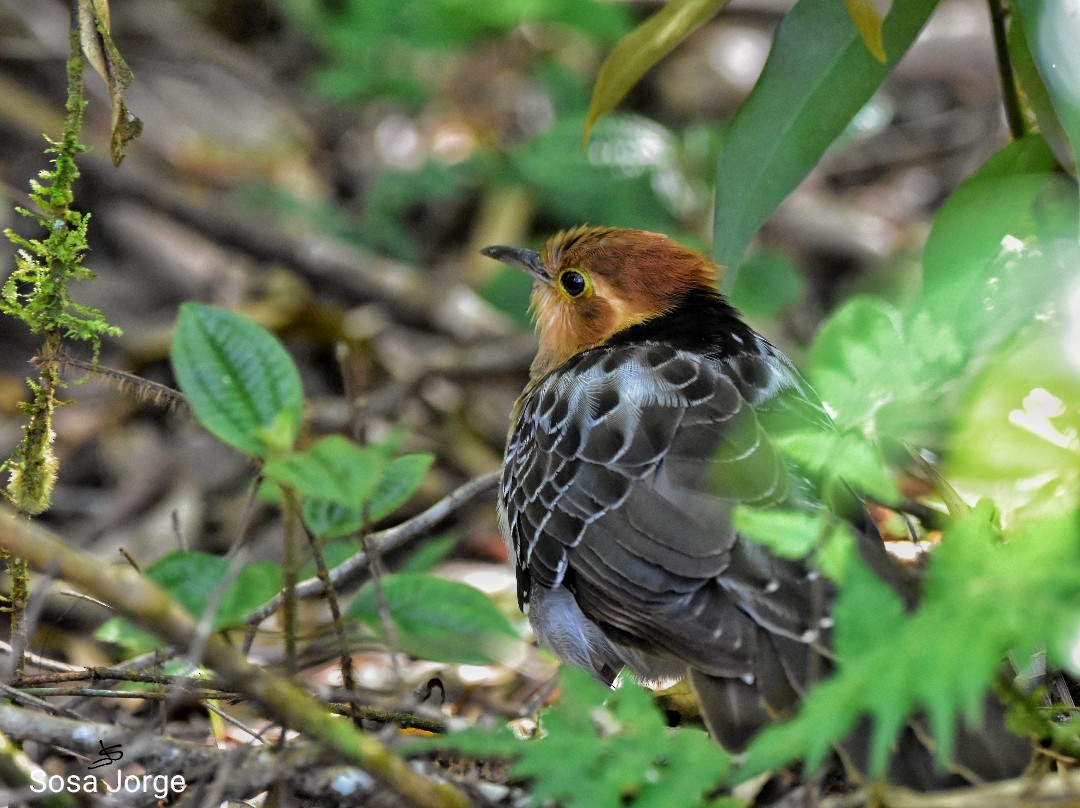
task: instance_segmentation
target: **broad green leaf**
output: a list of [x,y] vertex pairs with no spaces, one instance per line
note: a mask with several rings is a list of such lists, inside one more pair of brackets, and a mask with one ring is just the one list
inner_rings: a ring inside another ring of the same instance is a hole
[[1080,152],[1080,42],[1080,10],[1074,0],[1014,0],[1014,4],[1020,14],[1026,38],[1042,79],[1053,103],[1055,112],[1071,143],[1072,151],[1072,170],[1075,176],[1077,165],[1077,157]]
[[272,334],[239,314],[189,301],[181,306],[174,336],[171,357],[174,374],[193,412],[202,425],[222,441],[247,454],[263,458],[291,446],[302,426],[303,398],[299,375],[289,355]]
[[291,488],[303,497],[309,497],[345,506],[358,506],[365,502],[376,488],[385,470],[386,462],[382,452],[377,447],[360,447],[341,435],[333,435],[320,439],[305,451],[291,454],[269,461],[264,468],[265,476],[284,486]]
[[885,21],[882,36],[888,59],[882,64],[871,55],[842,4],[836,0],[801,0],[779,25],[770,55],[754,89],[734,119],[721,150],[717,170],[714,241],[714,259],[729,269],[724,282],[732,285],[747,245],[760,225],[808,173],[857,112],[869,101],[877,88],[907,50],[937,4],[937,0],[909,0],[894,6]]
[[[485,664],[506,659],[519,642],[514,628],[489,597],[474,588],[458,582],[418,574],[395,574],[381,577],[381,592],[395,631],[396,648],[417,658],[464,664]],[[357,594],[349,605],[348,614],[364,623],[383,641],[390,642],[384,635],[374,583],[369,582]]]
[[383,469],[374,488],[365,493],[366,505],[356,503],[362,500],[352,499],[349,504],[332,501],[322,494],[304,499],[302,510],[303,520],[313,534],[321,538],[331,538],[348,535],[362,529],[365,516],[370,524],[383,519],[407,501],[416,490],[433,461],[432,456],[424,454],[410,454],[391,460]]
[[882,38],[882,28],[885,14],[891,1],[887,4],[883,14],[875,0],[844,0],[849,14],[867,48],[876,60],[882,63],[886,62],[886,55]]
[[613,110],[629,91],[645,74],[649,69],[669,53],[693,31],[712,16],[728,0],[669,0],[666,4],[644,22],[620,40],[605,59],[598,72],[588,112],[582,130],[582,145],[587,144],[593,126],[598,119]]
[[371,496],[369,504],[369,516],[374,521],[384,518],[408,501],[419,486],[434,460],[433,455],[417,453],[401,456],[390,461]]
[[938,322],[948,324],[966,347],[982,345],[985,351],[1009,336],[1045,302],[1060,293],[1064,280],[1074,275],[1076,270],[1044,260],[1048,244],[1055,239],[1076,240],[1078,218],[1076,185],[1057,171],[1055,158],[1043,139],[1037,135],[1013,142],[995,154],[952,194],[935,218],[924,252],[923,265],[925,295],[928,309]]
[[[210,601],[216,594],[228,571],[229,559],[198,551],[177,551],[161,558],[145,570],[146,577],[158,584],[193,616],[201,619]],[[242,568],[221,598],[213,623],[214,630],[241,626],[246,616],[265,603],[280,590],[282,583],[281,568],[272,562],[260,562],[247,565]],[[155,636],[123,619],[114,618],[101,626],[94,635],[100,639],[120,644],[134,654],[158,647],[162,644]]]

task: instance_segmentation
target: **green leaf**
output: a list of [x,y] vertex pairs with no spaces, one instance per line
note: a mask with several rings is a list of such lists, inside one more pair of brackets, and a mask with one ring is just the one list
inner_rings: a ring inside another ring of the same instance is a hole
[[937,322],[948,324],[964,345],[990,348],[1013,333],[1020,323],[1030,319],[1032,311],[1060,292],[1064,280],[1073,276],[1076,270],[1041,261],[1046,242],[1059,238],[1076,240],[1078,218],[1076,185],[1057,172],[1055,158],[1040,136],[1028,136],[1001,149],[952,194],[935,218],[924,252],[923,269],[927,307]]
[[[396,648],[417,658],[464,664],[485,664],[506,659],[520,641],[513,627],[488,596],[467,585],[435,577],[413,574],[384,575],[380,580],[382,595],[395,631]],[[369,581],[357,594],[349,605],[348,614],[364,623],[382,640],[388,642],[380,619],[375,584]]]
[[[375,485],[365,493],[367,519],[371,524],[383,519],[407,501],[419,486],[433,461],[433,456],[425,454],[410,454],[391,460],[383,469]],[[348,535],[362,529],[365,515],[365,505],[337,503],[320,495],[304,499],[302,514],[305,523],[313,534],[321,538],[332,538]]]
[[586,146],[593,126],[598,119],[613,110],[645,73],[723,6],[728,0],[669,0],[663,7],[618,42],[603,62],[598,72],[589,108],[582,130],[582,146]]
[[289,355],[272,334],[249,320],[233,312],[189,302],[182,305],[176,326],[171,356],[174,373],[197,419],[216,437],[244,453],[263,458],[292,445],[302,425],[303,397],[299,375]]
[[425,539],[420,545],[410,552],[400,568],[400,573],[417,574],[430,572],[442,562],[454,549],[458,542],[458,536],[452,532],[445,535]]
[[341,435],[332,435],[319,440],[303,452],[290,454],[270,461],[264,467],[265,476],[284,486],[291,488],[303,497],[310,497],[339,505],[356,507],[367,501],[381,480],[386,464],[383,453],[376,447],[360,447]]
[[[146,577],[158,584],[194,617],[201,619],[228,572],[229,559],[198,551],[177,551],[161,558],[145,570]],[[246,616],[271,599],[282,587],[281,567],[271,561],[245,565],[235,577],[222,597],[212,624],[215,630],[241,626]],[[100,639],[121,644],[131,652],[138,653],[161,646],[161,642],[153,635],[125,620],[115,618],[102,625],[94,635]]]
[[1053,104],[1058,119],[1068,137],[1072,147],[1072,170],[1075,175],[1080,147],[1080,50],[1080,17],[1074,0],[1014,0],[1014,5],[1018,9],[1030,50]]
[[754,89],[733,120],[722,148],[717,168],[714,240],[714,259],[729,270],[724,279],[732,284],[745,250],[755,232],[787,194],[808,174],[827,148],[868,101],[884,79],[907,50],[937,4],[937,0],[913,0],[895,5],[884,22],[883,40],[888,59],[884,64],[874,59],[842,5],[836,0],[800,0],[779,25],[770,55]]
[[671,233],[676,224],[673,216],[666,212],[663,198],[657,193],[656,172],[674,170],[675,140],[670,131],[659,124],[637,115],[612,115],[597,123],[587,154],[577,147],[582,118],[573,116],[557,120],[549,130],[527,142],[510,154],[511,166],[516,177],[538,195],[544,214],[565,222],[602,221],[606,224]]

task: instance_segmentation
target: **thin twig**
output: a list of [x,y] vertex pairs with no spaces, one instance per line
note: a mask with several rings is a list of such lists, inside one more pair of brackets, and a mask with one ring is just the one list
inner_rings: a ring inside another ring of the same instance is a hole
[[38,355],[30,360],[39,370],[48,362],[54,362],[63,370],[77,370],[110,381],[122,392],[135,398],[141,402],[148,402],[173,411],[186,407],[187,403],[184,395],[173,388],[129,372],[78,359],[61,349],[51,356]]

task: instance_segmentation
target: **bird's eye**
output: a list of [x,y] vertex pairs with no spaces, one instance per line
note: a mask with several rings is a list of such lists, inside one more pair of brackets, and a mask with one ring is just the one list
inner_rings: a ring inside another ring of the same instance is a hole
[[590,287],[588,280],[581,272],[571,269],[561,273],[558,280],[560,285],[567,295],[572,298],[577,298],[584,294]]

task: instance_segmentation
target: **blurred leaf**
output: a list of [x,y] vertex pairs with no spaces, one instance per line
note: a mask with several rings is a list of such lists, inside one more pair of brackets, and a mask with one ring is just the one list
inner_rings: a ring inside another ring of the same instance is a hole
[[[964,490],[992,498],[1009,521],[1027,520],[1075,507],[1080,501],[1080,364],[1076,363],[1075,325],[1068,323],[1080,315],[1080,305],[1070,312],[1067,300],[1063,306],[1044,314],[1043,318],[1022,330],[990,359],[964,398],[948,446],[945,469],[950,481]],[[1080,262],[1080,253],[1073,244],[1073,268]],[[1080,301],[1080,285],[1074,284],[1072,295]]]
[[[948,758],[959,714],[970,722],[980,715],[984,696],[1010,650],[1021,660],[1074,626],[1080,613],[1080,542],[1076,541],[1076,512],[1042,520],[1002,540],[992,505],[985,501],[949,527],[930,561],[923,599],[916,611],[907,615],[893,592],[860,564],[852,563],[834,608],[836,673],[810,690],[794,720],[768,728],[751,744],[741,778],[771,770],[809,753],[809,766],[818,767],[835,743],[846,737],[862,715],[873,717],[872,776],[883,775],[891,741],[906,719],[918,710],[926,709],[939,755]],[[958,615],[975,615],[978,619],[958,619]]]
[[737,275],[730,297],[732,303],[748,316],[775,317],[795,304],[801,297],[805,288],[805,279],[796,264],[787,256],[774,252],[759,252],[748,258]]
[[458,543],[458,536],[453,533],[425,539],[422,544],[411,551],[400,568],[400,572],[404,574],[417,574],[430,572],[449,556]]
[[1066,132],[1072,147],[1072,169],[1075,176],[1077,165],[1077,157],[1080,152],[1080,46],[1080,13],[1074,0],[1013,0],[1019,13],[1030,50],[1053,104],[1058,120]]
[[714,260],[729,269],[726,281],[732,283],[746,247],[761,224],[807,174],[902,57],[937,4],[937,0],[913,0],[895,5],[885,22],[882,37],[888,60],[883,64],[872,57],[843,6],[835,0],[800,0],[781,22],[762,75],[730,126],[717,165],[714,241]]
[[409,744],[409,753],[439,749],[455,749],[467,755],[507,757],[515,761],[510,769],[515,778],[530,779],[529,804],[535,806],[557,804],[566,808],[666,808],[670,806],[726,808],[741,804],[736,801],[709,798],[731,768],[729,760],[704,732],[692,728],[669,731],[649,692],[630,680],[611,691],[577,668],[564,665],[559,672],[559,700],[540,714],[541,737],[523,742],[505,729],[495,734],[475,729]]
[[324,66],[317,73],[316,86],[325,96],[341,101],[387,96],[414,106],[429,97],[436,78],[455,68],[454,53],[487,38],[505,35],[522,25],[553,24],[599,43],[612,42],[630,26],[628,10],[622,5],[594,0],[489,0],[480,3],[457,0],[344,0],[332,4],[312,2],[308,0],[276,0],[286,16],[309,33],[326,55]]
[[528,142],[509,155],[512,170],[523,183],[536,189],[544,213],[559,221],[570,223],[593,222],[671,233],[676,224],[672,216],[665,212],[665,204],[652,185],[657,172],[670,168],[675,152],[670,134],[665,128],[639,116],[612,115],[598,122],[587,153],[583,154],[577,143],[582,119],[574,116],[558,120],[550,130]]
[[81,48],[87,60],[108,86],[111,103],[111,125],[110,152],[114,165],[119,165],[123,158],[126,145],[141,134],[143,125],[141,120],[130,113],[123,100],[123,94],[133,80],[132,72],[119,52],[111,38],[109,0],[78,0],[76,17]]
[[848,301],[832,313],[820,330],[813,344],[809,376],[820,396],[830,407],[835,421],[843,429],[856,429],[872,441],[914,439],[913,433],[935,433],[948,415],[939,406],[948,384],[961,370],[965,355],[950,330],[935,323],[923,311],[905,317],[886,301],[859,296]]
[[376,521],[385,517],[407,502],[420,485],[434,461],[434,457],[429,454],[416,453],[402,456],[391,460],[385,469],[371,497],[369,504],[369,515],[372,520]]
[[[324,562],[328,570],[334,569],[350,557],[359,553],[362,549],[360,540],[356,538],[334,538],[322,543],[320,549]],[[314,577],[317,573],[317,567],[313,558],[302,565],[298,573],[298,580]],[[316,531],[308,523],[308,529],[316,536],[320,538],[326,537]],[[307,525],[307,516],[305,512],[304,519]]]
[[[383,598],[395,631],[395,648],[417,658],[464,664],[488,664],[505,659],[520,641],[513,627],[488,596],[472,587],[454,581],[417,574],[394,574],[380,578]],[[349,616],[361,621],[385,642],[391,641],[383,634],[374,582],[369,582],[357,594],[348,607]]]
[[[228,572],[229,559],[197,551],[177,551],[161,558],[145,570],[146,577],[158,584],[194,617],[200,620]],[[232,581],[221,600],[212,625],[215,630],[241,626],[246,616],[272,598],[282,587],[281,567],[271,562],[260,562],[245,565]],[[154,635],[120,618],[114,618],[102,625],[95,634],[97,638],[122,645],[131,653],[140,653],[163,645]]]
[[823,509],[815,513],[781,508],[757,508],[738,506],[734,513],[734,523],[739,533],[748,536],[780,556],[800,561],[813,556],[813,563],[818,566],[834,581],[842,580],[847,567],[846,561],[833,557],[838,553],[844,554],[851,543],[850,530],[844,522]]
[[899,493],[881,451],[859,432],[850,431],[796,430],[773,436],[774,441],[783,454],[807,471],[817,482],[822,498],[840,512],[846,512],[845,503],[850,499],[852,489],[858,496],[866,496],[882,503],[896,503],[899,499]]
[[313,534],[321,538],[333,538],[357,532],[363,527],[365,511],[369,524],[381,520],[406,502],[419,486],[434,458],[426,454],[409,454],[386,462],[382,447],[365,447],[364,452],[377,452],[381,465],[372,487],[366,480],[362,496],[344,501],[326,496],[326,490],[306,495],[302,508],[304,522]]
[[289,355],[272,334],[239,314],[189,301],[181,306],[174,336],[171,357],[174,374],[198,421],[219,439],[245,453],[263,458],[292,445],[301,428],[303,412],[303,397],[299,375]]
[[886,55],[882,38],[882,30],[884,18],[891,4],[891,0],[886,0],[884,10],[879,10],[878,3],[873,0],[844,0],[849,14],[869,52],[881,63],[886,63]]
[[664,6],[619,41],[600,66],[595,83],[592,98],[582,129],[582,147],[586,147],[593,126],[598,119],[613,110],[644,74],[725,4],[728,0],[669,0]]
[[966,347],[981,346],[984,351],[1008,337],[1046,301],[1060,292],[1063,282],[1075,272],[1042,261],[1043,246],[1056,237],[1076,241],[1078,217],[1076,185],[1056,170],[1057,164],[1044,139],[1030,135],[1003,148],[958,187],[936,215],[922,258],[927,306],[938,322],[948,324]]
[[366,501],[378,484],[384,471],[385,459],[378,449],[371,447],[360,447],[339,434],[320,439],[305,451],[291,454],[269,461],[264,468],[265,476],[284,486],[294,489],[301,497],[311,497],[341,505],[357,507]]

